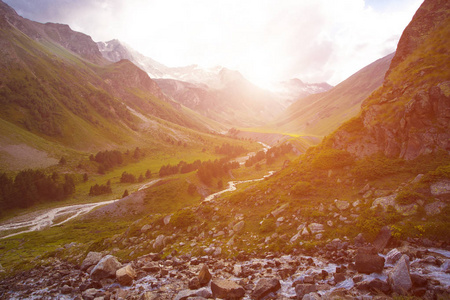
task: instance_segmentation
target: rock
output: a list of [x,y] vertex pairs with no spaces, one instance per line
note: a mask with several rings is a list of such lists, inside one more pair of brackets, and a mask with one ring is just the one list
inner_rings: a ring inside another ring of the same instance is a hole
[[412,288],[412,281],[410,276],[409,267],[409,260],[407,256],[403,255],[396,264],[394,268],[390,272],[388,275],[388,281],[393,291],[401,295],[407,295],[409,290]]
[[190,279],[188,285],[189,289],[194,290],[199,289],[201,287],[200,282],[198,277],[194,277]]
[[150,230],[151,230],[152,226],[148,224],[145,225],[141,227],[143,228],[140,229],[141,233],[145,233]]
[[82,294],[83,299],[93,299],[91,300],[95,299],[96,295],[99,294],[100,291],[94,288],[90,288],[90,289],[85,290]]
[[219,256],[222,252],[222,251],[221,247],[217,247],[217,249],[216,247],[212,255],[215,257]]
[[316,285],[312,284],[298,284],[295,286],[295,290],[297,298],[297,299],[301,299],[306,295],[310,293],[318,291]]
[[190,298],[193,297],[197,296],[196,293],[196,291],[190,290],[182,290],[175,296],[174,300],[185,300]]
[[233,270],[233,274],[237,277],[241,277],[242,275],[242,266],[240,265],[234,265]]
[[414,287],[425,287],[427,284],[427,279],[424,277],[418,274],[410,274],[410,276],[412,283]]
[[333,222],[330,220],[328,220],[327,223],[328,226],[331,227],[333,226]]
[[354,241],[356,245],[362,245],[366,242],[365,241],[364,237],[362,233],[360,233],[355,237]]
[[391,238],[391,231],[389,227],[388,226],[384,226],[380,231],[377,236],[374,242],[373,241],[373,245],[376,251],[379,252],[383,251],[384,249],[387,245]]
[[387,253],[386,258],[386,263],[392,265],[393,265],[401,258],[402,254],[398,249],[395,248],[393,249]]
[[132,285],[133,281],[136,277],[136,273],[132,266],[129,264],[124,267],[121,268],[116,271],[116,278],[120,285],[127,286]]
[[292,237],[290,240],[290,243],[294,243],[298,240],[301,235],[301,233],[299,232],[293,236]]
[[277,216],[283,212],[288,205],[287,203],[285,204],[284,204],[280,207],[271,212],[272,216],[276,218]]
[[233,230],[234,232],[238,232],[242,231],[245,225],[245,222],[243,221],[241,221],[239,222],[233,226]]
[[261,278],[256,285],[256,286],[251,295],[251,298],[257,300],[261,299],[271,293],[273,293],[277,291],[281,288],[281,285],[278,279],[274,278]]
[[102,256],[103,255],[99,252],[89,252],[84,260],[81,265],[81,269],[82,271],[86,271],[90,266],[94,266],[95,265],[101,260]]
[[393,194],[393,195],[382,197],[376,198],[373,202],[371,208],[374,209],[379,205],[383,208],[384,211],[386,211],[389,205],[395,207],[396,203],[395,200],[396,194]]
[[390,287],[388,283],[378,278],[369,281],[365,281],[357,282],[355,285],[356,289],[364,291],[368,291],[379,292],[387,293],[390,291]]
[[342,211],[348,209],[350,207],[350,203],[346,201],[336,200],[335,199],[335,204],[338,209]]
[[334,274],[334,280],[336,284],[342,282],[343,280],[344,282],[346,278],[344,274],[342,273],[338,273]]
[[371,186],[367,183],[359,192],[359,194],[363,195],[364,194],[370,190]]
[[114,278],[118,269],[121,268],[121,265],[117,258],[111,255],[106,255],[108,256],[103,257],[93,269],[90,275],[93,280],[98,281],[105,278]]
[[356,207],[360,205],[361,203],[362,202],[358,199],[359,200],[354,201],[352,204],[353,207]]
[[61,293],[64,294],[69,294],[73,292],[73,288],[69,286],[67,284],[65,285],[61,288]]
[[155,273],[160,271],[161,269],[158,263],[156,262],[150,262],[148,263],[142,267],[142,271],[143,270],[146,272]]
[[164,224],[164,225],[168,225],[170,222],[172,215],[172,214],[165,216],[163,220]]
[[155,292],[145,292],[145,293],[141,295],[140,300],[156,300],[160,299],[160,296]]
[[244,288],[233,281],[224,279],[216,279],[211,282],[211,287],[212,293],[214,298],[233,299],[237,299],[241,298],[245,295],[245,291]]
[[312,223],[308,225],[308,227],[312,234],[314,234],[319,233],[324,231],[324,225],[322,224],[316,223]]
[[431,184],[430,189],[431,187],[431,192],[433,196],[438,196],[450,193],[450,180],[444,180]]
[[212,278],[212,276],[209,271],[207,266],[204,264],[201,269],[198,276],[199,282],[201,287],[207,285]]
[[310,234],[306,226],[305,229],[304,227],[301,233],[302,236],[309,236]]
[[437,201],[426,205],[425,206],[424,208],[427,216],[433,216],[439,214],[446,205],[444,202]]
[[165,236],[161,234],[161,235],[158,236],[153,244],[153,248],[155,249],[159,249],[163,247],[164,246],[164,242]]
[[360,273],[364,273],[368,274],[373,273],[381,273],[384,267],[385,259],[377,254],[372,248],[359,248],[355,257],[355,269]]
[[322,298],[318,293],[314,292],[307,294],[302,297],[302,300],[321,300]]

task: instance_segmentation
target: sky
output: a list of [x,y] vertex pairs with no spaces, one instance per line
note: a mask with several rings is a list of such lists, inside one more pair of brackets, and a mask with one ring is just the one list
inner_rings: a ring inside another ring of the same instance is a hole
[[248,79],[261,86],[274,82],[297,78],[309,83],[324,82],[336,85],[370,63],[395,51],[399,38],[423,0],[3,0],[24,17],[39,22],[52,22],[68,24],[72,29],[90,35],[95,42],[119,39],[145,55],[170,67],[176,67],[194,64],[207,68],[219,65],[239,71]]

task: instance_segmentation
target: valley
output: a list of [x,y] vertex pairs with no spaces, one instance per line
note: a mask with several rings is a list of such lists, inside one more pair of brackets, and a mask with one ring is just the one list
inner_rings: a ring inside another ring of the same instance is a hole
[[334,87],[325,82],[307,83],[297,78],[262,87],[254,84],[239,71],[220,66],[206,69],[197,65],[170,68],[116,39],[99,43],[64,24],[35,22],[24,17],[0,0],[0,271],[0,299],[199,299],[447,299],[450,295],[450,93],[450,4],[442,0],[424,0],[400,38],[396,50],[364,67]]

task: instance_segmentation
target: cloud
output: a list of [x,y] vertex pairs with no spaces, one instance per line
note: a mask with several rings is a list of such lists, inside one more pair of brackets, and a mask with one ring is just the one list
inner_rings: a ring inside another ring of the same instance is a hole
[[418,0],[367,1],[361,0],[279,0],[189,0],[126,0],[7,0],[22,16],[42,22],[52,21],[69,24],[72,28],[90,35],[97,41],[118,38],[144,54],[169,66],[196,64],[206,67],[221,65],[241,71],[248,78],[263,85],[272,80],[283,80],[296,77],[309,82],[327,81],[332,84],[337,84],[368,64],[394,51],[401,33],[410,20],[422,1]]

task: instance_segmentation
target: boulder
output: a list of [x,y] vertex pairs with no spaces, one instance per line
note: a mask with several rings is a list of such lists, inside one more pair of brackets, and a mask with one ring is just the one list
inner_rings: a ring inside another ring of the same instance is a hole
[[233,281],[224,279],[216,279],[211,282],[211,287],[212,293],[214,298],[233,299],[238,299],[242,298],[245,294],[245,292],[244,288]]
[[132,266],[129,264],[124,267],[121,268],[116,271],[116,278],[119,283],[120,284],[124,286],[128,286],[132,285],[133,281],[136,277],[136,273]]
[[161,234],[162,235],[160,235],[156,238],[154,243],[153,244],[153,248],[155,249],[159,249],[163,247],[164,246],[164,242],[165,236]]
[[152,226],[148,224],[145,225],[141,227],[143,228],[140,229],[141,233],[145,233],[150,230],[151,230]]
[[391,230],[388,226],[384,226],[380,231],[377,236],[374,242],[373,241],[373,245],[376,251],[379,252],[383,251],[384,249],[387,245],[391,238]]
[[324,225],[319,223],[312,223],[308,225],[308,227],[312,234],[314,234],[319,233],[324,231]]
[[373,273],[381,273],[384,267],[385,259],[377,254],[373,248],[359,248],[355,257],[355,269],[360,273],[364,273],[368,274]]
[[350,203],[346,201],[336,200],[335,199],[335,204],[338,209],[342,211],[348,209],[350,207]]
[[446,205],[444,202],[439,201],[435,201],[435,202],[425,205],[425,211],[427,216],[433,216],[439,214]]
[[196,291],[190,290],[182,290],[175,296],[174,300],[183,300],[190,299],[192,297],[198,296],[196,295]]
[[393,291],[401,295],[407,295],[409,290],[412,288],[412,281],[410,276],[409,265],[409,258],[404,254],[398,261],[392,270],[388,273],[388,281]]
[[281,287],[280,281],[278,279],[274,278],[261,278],[256,285],[256,286],[251,295],[251,298],[257,300],[261,299],[271,293],[274,292],[278,291]]
[[106,255],[108,256],[103,257],[98,263],[92,270],[90,274],[92,280],[97,281],[98,281],[105,278],[114,278],[118,269],[121,268],[121,265],[117,258],[111,255]]
[[172,215],[172,214],[165,216],[163,220],[164,224],[164,225],[168,225],[170,222]]
[[387,253],[386,258],[386,263],[392,265],[393,265],[401,258],[402,254],[398,249],[395,248],[393,249]]
[[81,265],[81,269],[82,271],[86,271],[90,266],[94,266],[95,265],[101,260],[102,256],[103,255],[99,252],[89,252],[84,260]]
[[142,269],[143,271],[153,273],[159,272],[161,269],[158,263],[156,262],[150,262],[146,264],[142,267]]
[[322,298],[318,293],[314,292],[307,294],[302,297],[302,300],[322,300]]
[[200,288],[201,286],[200,287],[200,282],[198,278],[199,277],[194,277],[190,279],[188,283],[188,286],[190,290],[195,290]]
[[434,183],[430,186],[432,195],[435,196],[439,196],[450,193],[450,180],[444,180]]
[[201,287],[202,286],[206,286],[212,278],[212,276],[210,273],[206,264],[204,264],[201,269],[198,276],[199,282]]
[[245,222],[243,221],[241,221],[237,223],[233,226],[233,231],[235,232],[239,232],[243,229],[244,229]]
[[355,285],[356,289],[364,291],[380,292],[387,293],[390,291],[390,286],[387,282],[377,278],[371,280],[358,282]]
[[301,299],[307,294],[318,291],[317,290],[317,288],[315,284],[298,284],[295,286],[295,290],[297,299]]
[[307,228],[306,227],[304,228],[303,229],[301,233],[302,236],[309,236],[310,234]]

